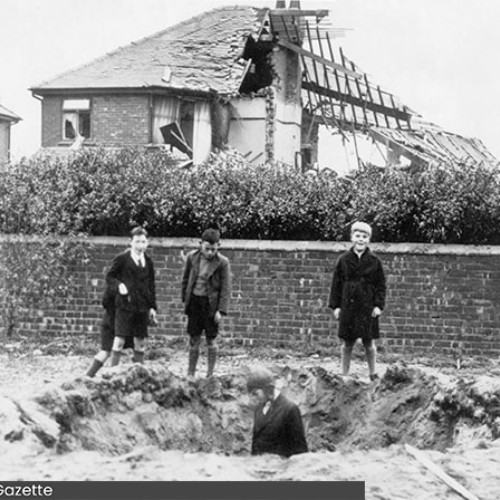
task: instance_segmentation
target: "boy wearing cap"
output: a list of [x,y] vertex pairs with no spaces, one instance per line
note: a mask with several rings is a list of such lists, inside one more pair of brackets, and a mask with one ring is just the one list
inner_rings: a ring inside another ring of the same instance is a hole
[[353,348],[358,338],[362,339],[366,354],[370,380],[378,379],[375,369],[376,359],[376,349],[374,340],[380,337],[378,318],[385,306],[386,290],[386,282],[382,262],[368,247],[372,233],[371,227],[363,222],[355,222],[351,228],[351,240],[353,244],[350,250],[342,254],[337,261],[332,280],[328,307],[332,309],[335,319],[339,321],[338,335],[343,343],[341,353],[343,375],[349,374],[350,362]]
[[194,377],[198,360],[202,334],[205,333],[208,349],[208,362],[207,377],[212,377],[216,363],[218,348],[216,341],[223,316],[227,315],[229,307],[229,301],[231,293],[231,273],[229,260],[218,252],[220,241],[220,233],[218,229],[210,228],[204,231],[202,235],[199,249],[191,251],[186,257],[182,275],[181,292],[184,311],[188,318],[187,332],[189,336],[189,353],[188,376]]
[[282,395],[276,387],[274,376],[271,372],[264,368],[254,368],[249,375],[247,382],[247,388],[255,406],[251,451],[252,455],[268,453],[276,454],[287,458],[293,455],[307,452],[308,450],[301,414],[298,406]]

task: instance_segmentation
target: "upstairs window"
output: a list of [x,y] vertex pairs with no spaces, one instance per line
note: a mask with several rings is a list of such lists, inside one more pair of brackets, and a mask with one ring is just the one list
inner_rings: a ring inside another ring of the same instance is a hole
[[90,138],[90,99],[68,99],[63,101],[63,140],[75,140],[79,137]]

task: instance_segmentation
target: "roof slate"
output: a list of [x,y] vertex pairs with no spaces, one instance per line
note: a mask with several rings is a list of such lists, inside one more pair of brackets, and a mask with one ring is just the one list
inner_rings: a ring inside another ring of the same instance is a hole
[[[208,92],[213,90],[221,94],[235,94],[238,90],[246,65],[240,61],[248,36],[257,34],[267,10],[244,6],[228,6],[209,11],[116,50],[86,64],[32,87],[32,91],[41,93],[45,90],[86,88],[87,89],[160,87],[195,90]],[[162,81],[166,67],[170,68],[171,74],[169,81]]]

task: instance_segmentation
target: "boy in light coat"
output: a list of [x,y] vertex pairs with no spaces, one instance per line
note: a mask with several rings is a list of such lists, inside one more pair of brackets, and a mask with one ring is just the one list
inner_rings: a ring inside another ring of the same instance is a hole
[[189,353],[188,376],[194,376],[198,360],[202,334],[205,333],[208,349],[208,364],[207,377],[213,376],[218,350],[216,340],[222,323],[222,319],[228,313],[231,290],[231,273],[229,260],[218,252],[220,241],[220,234],[217,229],[211,228],[205,230],[202,235],[199,249],[191,251],[186,257],[182,277],[182,298],[185,313],[188,317],[187,333],[189,337],[190,346]]

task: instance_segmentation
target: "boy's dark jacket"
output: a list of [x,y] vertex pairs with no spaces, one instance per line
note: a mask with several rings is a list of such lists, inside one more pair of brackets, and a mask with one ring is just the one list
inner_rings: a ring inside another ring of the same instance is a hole
[[[231,293],[231,274],[229,260],[218,252],[209,263],[209,273],[207,282],[208,294],[208,298],[210,306],[210,313],[213,317],[217,311],[224,315],[228,314],[229,306],[229,301]],[[184,266],[182,277],[182,300],[184,304],[184,312],[188,314],[191,295],[199,272],[201,253],[199,248],[188,253]]]
[[251,453],[255,455],[267,453],[277,454],[286,457],[296,454],[304,453],[308,451],[302,419],[299,408],[284,396],[281,393],[272,403],[265,416],[262,411],[264,404],[260,404],[255,410],[254,419]]
[[386,282],[381,260],[367,248],[359,259],[352,248],[340,256],[337,262],[333,276],[328,305],[331,309],[341,308],[338,334],[340,338],[351,340],[358,338],[375,339],[380,337],[378,318],[372,318],[373,307],[379,307],[382,311],[385,307],[386,287]]
[[[114,327],[116,309],[115,304],[117,291],[117,286],[110,285],[106,283],[105,289],[102,298],[101,302],[105,312],[101,322],[101,348],[106,351],[111,351],[115,334],[115,325]],[[126,337],[125,340],[124,348],[134,348],[134,341],[132,337]]]
[[[156,298],[154,268],[152,259],[145,253],[145,268],[138,267],[132,258],[130,250],[121,253],[115,257],[109,270],[106,275],[106,287],[108,299],[114,295],[116,308],[140,312],[148,312],[151,308],[157,310]],[[118,287],[120,283],[124,283],[128,290],[128,295],[122,295],[118,293]],[[106,291],[103,300],[103,305],[106,298]]]

